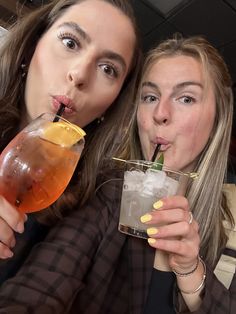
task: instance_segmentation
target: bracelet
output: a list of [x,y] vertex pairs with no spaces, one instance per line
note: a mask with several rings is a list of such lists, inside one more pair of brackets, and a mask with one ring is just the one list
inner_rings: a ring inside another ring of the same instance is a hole
[[203,260],[199,257],[199,259],[203,266],[204,270],[204,271],[201,283],[200,284],[195,290],[191,291],[184,291],[179,289],[180,292],[184,294],[193,294],[197,292],[203,287],[204,287],[206,276],[206,266]]
[[194,268],[194,269],[186,273],[181,273],[173,269],[172,270],[173,273],[177,276],[184,277],[190,275],[196,271],[198,267],[200,259],[199,254],[197,260],[195,267]]

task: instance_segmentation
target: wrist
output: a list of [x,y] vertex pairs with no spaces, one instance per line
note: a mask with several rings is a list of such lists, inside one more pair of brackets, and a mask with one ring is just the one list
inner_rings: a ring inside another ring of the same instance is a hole
[[197,260],[194,266],[189,270],[184,271],[177,269],[179,270],[172,268],[172,272],[177,276],[181,277],[185,277],[190,275],[194,273],[197,269],[199,265],[199,261],[201,260],[200,256],[198,254]]
[[188,295],[199,294],[203,289],[205,285],[206,275],[206,266],[204,262],[200,257],[199,260],[198,266],[195,272],[188,276],[177,276],[177,280],[179,291],[184,295]]

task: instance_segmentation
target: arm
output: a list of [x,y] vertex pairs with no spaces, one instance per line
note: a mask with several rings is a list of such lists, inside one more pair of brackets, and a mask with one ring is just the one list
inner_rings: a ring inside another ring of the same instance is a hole
[[[16,242],[15,246],[12,250],[14,254],[11,258],[0,260],[0,285],[6,280],[14,276],[28,256],[33,246],[37,243],[43,240],[48,232],[49,228],[45,225],[39,223],[35,218],[34,214],[29,215],[27,222],[25,224],[25,231],[21,234],[15,234]],[[0,225],[0,231],[3,232],[3,230]]]
[[161,252],[167,256],[166,261],[167,266],[174,272],[175,270],[178,289],[188,293],[179,293],[182,303],[177,312],[180,313],[196,313],[200,314],[211,313],[218,314],[228,313],[230,314],[235,312],[236,292],[236,279],[234,278],[229,291],[219,282],[209,268],[207,269],[205,285],[201,285],[204,272],[204,268],[201,262],[197,265],[197,258],[199,253],[200,239],[198,232],[198,223],[189,215],[187,200],[180,196],[173,196],[162,200],[154,204],[155,211],[149,213],[147,224],[159,224],[158,228],[151,228],[147,230],[150,239],[147,240],[151,246],[157,249],[158,255]]
[[83,279],[91,265],[93,256],[107,227],[109,219],[109,212],[103,202],[99,197],[94,197],[88,205],[82,209],[75,212],[66,218],[51,231],[47,238],[33,249],[32,253],[17,275],[5,283],[0,291],[0,313],[13,313],[13,305],[15,313],[35,313],[35,309],[40,305],[41,312],[50,313],[65,313],[73,300],[74,296],[83,288]]
[[201,300],[201,304],[197,311],[191,312],[188,310],[184,302],[182,295],[178,291],[177,313],[184,313],[205,314],[207,313],[212,314],[231,314],[235,313],[236,309],[236,275],[235,273],[229,289],[226,289],[222,283],[218,280],[212,271],[208,266],[207,268],[205,286],[200,294]]

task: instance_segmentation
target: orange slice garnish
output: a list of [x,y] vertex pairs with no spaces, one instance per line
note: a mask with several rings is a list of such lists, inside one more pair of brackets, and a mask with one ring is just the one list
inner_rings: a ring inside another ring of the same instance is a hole
[[71,123],[63,121],[59,121],[57,122],[53,122],[46,126],[41,137],[42,138],[55,144],[66,147],[70,147],[72,146],[84,137],[86,134],[83,129]]

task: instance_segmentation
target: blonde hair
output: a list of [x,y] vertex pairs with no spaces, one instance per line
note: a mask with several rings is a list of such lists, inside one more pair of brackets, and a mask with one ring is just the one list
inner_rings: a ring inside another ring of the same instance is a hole
[[[152,66],[162,58],[180,55],[184,55],[193,57],[201,63],[204,73],[206,87],[210,80],[213,86],[216,103],[216,116],[211,136],[206,145],[199,158],[197,166],[194,170],[200,174],[198,180],[194,180],[189,187],[186,194],[190,204],[191,209],[200,226],[201,246],[200,251],[208,263],[212,265],[216,262],[219,252],[226,242],[226,237],[222,223],[224,219],[228,220],[233,226],[234,223],[233,218],[225,202],[222,190],[223,183],[226,175],[228,155],[231,136],[232,121],[233,113],[233,99],[231,78],[227,67],[224,61],[215,48],[206,40],[202,37],[196,36],[197,37],[184,38],[176,35],[172,38],[163,42],[149,52],[146,58],[143,69],[142,78],[144,78]],[[141,147],[139,141],[137,129],[136,112],[135,113],[129,127],[125,140],[125,144],[121,149],[121,158],[142,158]],[[139,100],[139,91],[136,103],[136,111]]]

